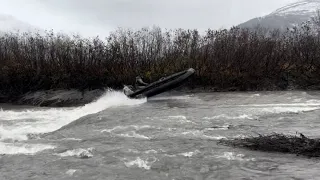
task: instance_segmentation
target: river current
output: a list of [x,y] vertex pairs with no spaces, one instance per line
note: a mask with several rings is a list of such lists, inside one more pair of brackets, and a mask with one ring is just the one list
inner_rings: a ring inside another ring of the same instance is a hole
[[80,107],[62,108],[45,108],[2,104],[0,112],[0,180],[32,179],[43,180],[47,179],[68,180],[109,180],[132,179],[176,180],[246,179],[320,179],[320,168],[319,159],[302,157],[289,154],[260,152],[218,145],[217,140],[224,138],[230,138],[243,137],[260,134],[280,133],[291,134],[302,133],[309,137],[320,137],[320,92],[289,91],[279,92],[213,93],[181,93],[175,92],[147,99],[132,100],[128,98],[120,92],[109,91],[92,103]]

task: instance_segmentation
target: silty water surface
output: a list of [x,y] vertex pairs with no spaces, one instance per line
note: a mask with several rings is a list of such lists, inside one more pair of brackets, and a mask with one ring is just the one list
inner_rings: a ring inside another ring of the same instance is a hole
[[223,146],[216,143],[220,138],[231,138],[276,132],[289,134],[302,133],[310,137],[319,137],[320,92],[311,92],[293,91],[289,92],[226,93],[202,93],[186,94],[172,93],[148,99],[133,100],[129,99],[120,92],[108,92],[96,101],[82,107],[66,108],[47,108],[19,107],[3,105],[0,115],[0,179],[96,179],[236,179],[317,179],[320,175],[319,159],[310,159],[288,154],[260,152],[237,148]]

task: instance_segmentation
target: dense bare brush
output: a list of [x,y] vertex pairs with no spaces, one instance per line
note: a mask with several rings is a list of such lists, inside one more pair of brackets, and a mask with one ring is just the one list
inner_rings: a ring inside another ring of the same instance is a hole
[[201,34],[196,30],[186,30],[180,29],[164,31],[157,27],[151,29],[145,28],[135,31],[120,29],[112,33],[104,40],[97,38],[83,38],[79,36],[70,36],[48,32],[44,35],[28,33],[20,34],[6,34],[0,38],[0,93],[15,96],[31,91],[51,89],[93,89],[105,87],[116,88],[122,88],[122,84],[130,84],[134,83],[135,76],[139,74],[147,81],[154,81],[163,76],[191,67],[196,68],[196,74],[187,85],[191,87],[214,87],[219,90],[273,90],[286,89],[291,87],[307,89],[308,88],[319,89],[320,75],[320,38],[309,29],[310,25],[306,24],[300,28],[283,32],[276,30],[269,30],[261,28],[251,29],[242,29],[235,27],[228,30],[208,30],[205,34]]

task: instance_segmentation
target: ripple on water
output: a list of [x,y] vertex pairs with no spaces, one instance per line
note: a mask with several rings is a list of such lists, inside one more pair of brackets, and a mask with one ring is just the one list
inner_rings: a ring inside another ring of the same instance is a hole
[[62,157],[69,157],[67,156],[82,158],[89,158],[93,157],[93,152],[94,148],[90,148],[86,149],[79,148],[79,149],[68,150],[62,153],[56,154],[54,154]]
[[[73,122],[80,118],[88,115],[97,113],[109,108],[121,106],[129,106],[142,104],[146,102],[146,99],[131,99],[126,96],[121,92],[112,91],[108,91],[98,99],[90,103],[80,107],[64,108],[35,109],[27,110],[0,110],[0,121],[7,121],[7,123],[2,123],[0,127],[0,141],[4,142],[9,140],[16,141],[25,141],[37,134],[52,132]],[[43,148],[38,146],[35,147],[18,147],[14,144],[11,146],[1,144],[4,146],[8,147],[8,153],[19,152],[29,152],[37,151],[37,149],[46,149],[51,147],[47,146]],[[6,152],[3,147],[2,146],[2,151]],[[25,150],[21,149],[25,148]]]
[[186,157],[191,157],[200,153],[202,153],[198,150],[196,150],[194,151],[182,153],[180,153],[178,154]]
[[[113,114],[107,111],[99,114],[110,117],[110,121],[98,121],[103,126],[85,126],[102,133],[96,137],[97,133],[88,134],[89,138],[84,138],[81,143],[74,142],[82,139],[59,138],[54,143],[70,146],[83,146],[87,148],[74,147],[58,151],[57,158],[48,157],[54,162],[72,164],[79,161],[78,167],[70,167],[62,166],[58,173],[67,177],[95,173],[98,156],[102,157],[99,166],[109,172],[124,174],[130,174],[132,179],[147,179],[162,172],[168,173],[171,179],[191,179],[198,175],[199,179],[217,179],[239,179],[244,176],[257,179],[275,174],[277,178],[285,173],[294,173],[299,170],[307,171],[311,168],[304,164],[286,157],[282,159],[278,157],[274,158],[267,155],[264,159],[252,152],[223,146],[217,146],[215,140],[236,136],[244,136],[255,128],[265,128],[265,124],[260,122],[265,119],[260,114],[288,112],[301,112],[319,107],[309,104],[318,102],[310,101],[308,105],[302,106],[297,105],[289,106],[258,105],[239,107],[232,107],[235,111],[216,106],[215,111],[209,110],[212,106],[203,105],[210,108],[202,109],[199,105],[195,111],[190,111],[182,109],[174,110],[161,109],[158,116],[164,113],[164,117],[153,117],[147,120],[142,118],[151,114],[150,113],[134,116],[129,115],[122,121],[118,121],[119,117],[116,115],[117,109],[112,110]],[[70,125],[72,132],[60,132],[77,138],[78,129],[73,131]],[[8,137],[15,135],[11,129],[0,132]],[[26,147],[30,154],[38,152],[36,148],[42,149],[34,144],[34,149]],[[275,120],[281,121],[282,114],[274,114]],[[41,173],[48,169],[41,169],[42,163],[33,164],[39,168]],[[87,161],[76,159],[92,157],[93,155],[97,157]],[[117,138],[111,138],[106,141],[103,136],[112,136]],[[37,140],[33,138],[32,142],[46,141],[46,139]],[[86,147],[98,147],[100,151],[95,151],[91,148]],[[261,121],[251,120],[255,117],[260,117]],[[46,168],[53,164],[56,168],[56,163],[48,163]],[[49,128],[50,123],[40,125]],[[38,159],[48,154],[44,152]],[[126,122],[126,120],[132,117],[132,121]],[[309,171],[310,175],[318,171]],[[16,122],[10,121],[10,126]],[[149,110],[154,107],[145,107]],[[57,175],[52,171],[52,176]],[[124,116],[120,112],[118,116]],[[19,167],[13,170],[19,171]],[[304,178],[309,177],[305,173]],[[172,114],[173,110],[177,114]],[[293,128],[289,123],[289,128]],[[129,123],[134,125],[122,124]],[[91,119],[100,119],[95,117]],[[108,160],[111,156],[112,160]]]
[[33,144],[15,143],[6,143],[0,142],[0,154],[14,155],[19,154],[30,155],[34,155],[39,152],[46,150],[53,149],[56,147],[52,145],[42,144]]
[[224,152],[223,155],[215,155],[216,158],[221,158],[226,159],[230,161],[255,161],[255,159],[253,158],[246,158],[244,154],[237,154],[233,152]]
[[139,134],[134,131],[132,131],[122,134],[117,134],[118,136],[131,138],[144,139],[149,140],[151,139],[147,136]]
[[126,167],[130,168],[135,167],[142,168],[147,170],[151,170],[150,169],[153,163],[154,163],[159,160],[157,158],[153,156],[154,157],[149,157],[145,158],[137,157],[136,158],[132,160],[131,158],[131,160],[127,158],[124,158],[123,161]]
[[278,170],[279,164],[278,162],[275,162],[271,160],[264,159],[264,160],[247,161],[247,162],[242,163],[240,169],[248,173],[254,174],[265,175],[270,175],[270,172],[277,170]]
[[150,129],[156,128],[149,125],[129,125],[127,126],[116,126],[110,129],[105,129],[101,131],[102,133],[106,132],[108,133],[117,132],[121,131],[133,129],[135,130]]
[[182,115],[172,115],[168,116],[162,116],[158,117],[156,116],[150,117],[146,117],[147,120],[152,121],[161,122],[165,122],[177,124],[177,123],[180,124],[196,124],[196,123],[188,119],[186,116]]
[[193,130],[189,131],[185,131],[180,134],[180,137],[182,134],[182,137],[191,138],[189,137],[204,139],[219,140],[226,138],[226,137],[218,135],[214,136],[210,136],[203,133],[205,132],[198,130]]
[[243,119],[255,119],[252,116],[247,114],[237,115],[232,116],[224,114],[219,114],[221,115],[218,115],[210,117],[206,117],[202,118],[205,120],[209,120],[224,119],[230,120]]
[[74,176],[72,175],[78,170],[72,169],[69,170],[65,173],[70,176]]

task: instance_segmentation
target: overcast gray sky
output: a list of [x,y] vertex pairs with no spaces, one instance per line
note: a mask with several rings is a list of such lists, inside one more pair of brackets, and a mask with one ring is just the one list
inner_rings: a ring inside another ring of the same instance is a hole
[[9,14],[21,20],[44,29],[54,29],[55,31],[78,32],[84,35],[88,35],[92,36],[99,35],[105,36],[110,31],[114,30],[118,27],[131,28],[138,28],[155,25],[164,28],[195,28],[200,30],[226,28],[248,20],[255,17],[264,15],[269,13],[280,7],[296,0],[0,0],[0,14]]

